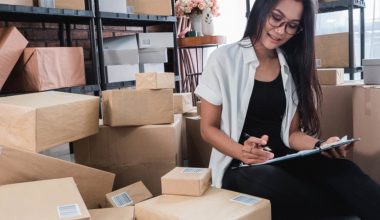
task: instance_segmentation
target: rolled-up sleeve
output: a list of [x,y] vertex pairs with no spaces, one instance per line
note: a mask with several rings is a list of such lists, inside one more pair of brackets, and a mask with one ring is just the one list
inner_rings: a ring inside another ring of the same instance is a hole
[[199,84],[196,89],[195,92],[196,95],[204,99],[214,105],[221,105],[222,103],[222,96],[220,80],[221,69],[222,69],[219,62],[218,61],[217,55],[217,51],[214,51],[210,56],[205,67],[201,77],[200,78]]

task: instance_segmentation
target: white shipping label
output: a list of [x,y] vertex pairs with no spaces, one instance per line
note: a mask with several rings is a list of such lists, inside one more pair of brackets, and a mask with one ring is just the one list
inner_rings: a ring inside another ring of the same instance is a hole
[[60,219],[69,218],[80,216],[82,215],[78,204],[69,204],[67,205],[58,206],[57,208],[58,214]]
[[257,197],[241,194],[240,194],[235,197],[231,199],[231,201],[245,205],[250,206],[251,206],[259,202],[261,199]]
[[126,192],[122,192],[124,193],[121,193],[112,197],[112,201],[114,202],[117,207],[123,207],[133,204],[133,201]]
[[197,174],[206,172],[207,169],[201,168],[184,168],[182,171],[182,173],[186,173],[187,174],[192,173]]

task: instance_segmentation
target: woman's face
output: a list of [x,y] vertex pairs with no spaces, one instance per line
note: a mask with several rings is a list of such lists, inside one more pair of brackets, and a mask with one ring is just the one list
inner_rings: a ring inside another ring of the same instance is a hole
[[302,16],[303,10],[303,6],[302,1],[290,0],[280,0],[273,10],[269,14],[265,23],[259,43],[263,45],[267,49],[271,50],[279,47],[288,41],[292,37],[300,31],[300,21]]

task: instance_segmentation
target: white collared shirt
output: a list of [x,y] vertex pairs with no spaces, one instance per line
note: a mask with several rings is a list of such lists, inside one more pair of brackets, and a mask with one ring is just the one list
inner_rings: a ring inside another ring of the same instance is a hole
[[[204,99],[213,105],[222,106],[220,129],[233,140],[238,142],[243,128],[248,107],[254,84],[256,69],[259,64],[258,59],[249,39],[244,39],[238,42],[220,47],[213,52],[210,56],[205,67],[198,86],[195,91],[195,94]],[[281,129],[281,137],[285,145],[289,147],[289,133],[291,122],[297,109],[298,103],[298,98],[295,90],[295,86],[288,66],[284,56],[280,49],[277,49],[278,57],[280,63],[282,80],[286,99],[286,107]],[[222,184],[222,180],[225,170],[233,159],[229,156],[225,155],[213,147],[209,165],[212,170],[212,185],[220,188]]]

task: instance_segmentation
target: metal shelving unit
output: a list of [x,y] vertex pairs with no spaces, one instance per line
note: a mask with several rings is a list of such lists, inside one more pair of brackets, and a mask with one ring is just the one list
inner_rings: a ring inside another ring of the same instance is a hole
[[7,22],[29,22],[33,23],[40,22],[58,23],[59,27],[59,32],[60,46],[72,46],[71,28],[71,24],[82,24],[89,25],[89,30],[91,47],[92,65],[92,69],[86,69],[86,85],[78,87],[64,88],[57,89],[58,91],[62,91],[76,93],[89,93],[94,92],[98,94],[100,90],[100,78],[95,37],[95,13],[94,15],[92,0],[86,0],[86,10],[75,10],[51,8],[24,6],[0,4],[0,20]]
[[[95,12],[96,22],[97,38],[99,54],[99,62],[100,70],[101,86],[102,90],[114,89],[126,87],[130,87],[135,86],[135,81],[129,81],[109,83],[104,63],[103,44],[103,26],[124,26],[143,27],[143,31],[146,32],[147,26],[152,26],[157,25],[168,24],[172,26],[174,46],[173,53],[173,71],[176,77],[176,85],[178,92],[179,90],[180,80],[178,72],[177,62],[176,60],[177,56],[176,35],[176,16],[159,16],[153,15],[133,14],[115,13],[107,12],[103,12],[99,10],[99,4],[98,0],[95,0]],[[172,0],[172,11],[174,15],[174,0]]]

